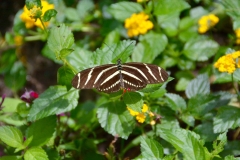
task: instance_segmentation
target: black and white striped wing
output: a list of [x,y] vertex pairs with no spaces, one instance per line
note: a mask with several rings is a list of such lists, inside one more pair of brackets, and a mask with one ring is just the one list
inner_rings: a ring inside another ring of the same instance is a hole
[[162,83],[168,79],[168,73],[160,67],[155,65],[143,63],[132,62],[130,63],[126,63],[122,64],[122,73],[124,82],[124,88],[133,91],[139,90],[143,88],[148,84]]
[[[102,91],[108,93],[115,92],[119,90],[120,90],[119,76],[118,74],[119,72],[116,64],[107,64],[105,65],[99,66],[87,69],[84,70],[76,74],[72,81],[72,86],[76,88],[77,89],[91,89],[95,88],[100,91]],[[116,75],[112,77],[109,77],[113,75]]]

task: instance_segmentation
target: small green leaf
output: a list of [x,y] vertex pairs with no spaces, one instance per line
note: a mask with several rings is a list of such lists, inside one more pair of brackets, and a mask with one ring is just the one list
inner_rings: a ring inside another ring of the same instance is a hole
[[50,21],[51,18],[56,16],[57,12],[55,9],[50,9],[46,11],[43,16],[43,21],[45,22]]
[[57,76],[57,80],[59,85],[64,85],[66,86],[68,90],[72,87],[71,82],[74,76],[74,74],[71,68],[65,65],[61,67],[58,70]]
[[26,73],[25,69],[23,65],[20,61],[16,61],[18,62],[15,62],[10,71],[8,72],[4,75],[4,79],[5,85],[11,89],[12,90],[16,92],[17,91],[23,87],[26,81]]
[[[166,36],[167,35],[151,32],[148,33],[144,35],[140,36],[139,41],[140,39],[141,46],[139,43],[141,49],[145,49],[139,53],[140,52],[136,52],[139,50],[134,50],[134,52],[132,56],[133,61],[140,60],[141,62],[152,63],[155,58],[159,55],[161,54],[161,53],[165,48],[167,44],[168,40]],[[140,57],[142,58],[139,58]]]
[[29,113],[30,108],[29,105],[28,107],[26,103],[21,103],[17,106],[17,111],[18,113],[22,118],[26,118],[27,117]]
[[119,31],[115,29],[116,30],[114,30],[107,34],[107,35],[104,40],[104,44],[110,45],[116,43],[118,43],[120,39],[120,35]]
[[130,17],[134,13],[138,13],[143,11],[143,9],[141,5],[137,3],[131,2],[120,2],[118,3],[112,4],[109,9],[109,11],[113,16],[116,19],[120,21],[123,21]]
[[58,27],[54,27],[50,30],[50,34],[48,40],[48,45],[51,50],[58,56],[55,56],[59,58],[60,51],[63,49],[70,49],[74,42],[74,38],[72,33],[70,29],[63,24],[62,24]]
[[196,96],[198,94],[209,94],[210,92],[210,84],[208,78],[209,77],[205,74],[201,74],[203,75],[199,75],[189,83],[187,87],[185,92],[187,97],[190,98]]
[[[227,14],[235,20],[239,19],[240,13],[238,11],[240,8],[240,2],[238,1],[233,0],[229,0],[227,1],[221,1],[221,4],[224,6],[224,10],[225,8]],[[233,28],[236,29],[238,28]]]
[[97,114],[99,121],[100,124],[108,133],[114,135],[112,136],[116,136],[116,135],[124,139],[127,139],[130,134],[131,134],[135,124],[134,117],[130,115],[129,111],[127,109],[125,104],[121,101],[115,101],[117,102],[112,102],[106,103],[97,108]]
[[184,159],[195,160],[206,160],[209,154],[210,154],[207,149],[203,145],[203,141],[201,141],[199,135],[195,134],[194,132],[188,131],[183,129],[169,128],[164,127],[164,125],[157,125],[157,131],[156,133],[162,138],[174,146],[177,150],[183,154],[184,158]]
[[65,14],[67,19],[73,21],[80,21],[81,20],[79,15],[76,9],[75,8],[67,7],[64,11]]
[[23,148],[23,136],[20,130],[14,127],[10,126],[1,126],[0,129],[0,139],[9,146],[16,148]]
[[55,62],[55,63],[62,64],[62,61],[57,59],[56,55],[55,54],[52,50],[50,50],[49,46],[46,44],[42,50],[41,53],[42,51],[42,55]]
[[142,158],[145,159],[162,159],[164,154],[163,152],[163,148],[161,144],[155,140],[147,138],[143,138],[142,136],[141,141],[141,150]]
[[126,92],[123,97],[124,102],[126,105],[128,107],[135,111],[141,112],[141,111],[143,104],[142,96],[139,93],[135,92]]
[[38,147],[32,147],[34,148],[30,148],[25,152],[24,157],[25,160],[48,160],[48,157],[46,153],[42,148]]
[[51,86],[51,87],[41,94],[39,98],[35,99],[29,114],[28,120],[31,121],[37,120],[51,115],[54,115],[69,111],[73,109],[77,106],[78,102],[78,96],[79,98],[78,90],[74,89],[72,89],[68,91],[67,90],[65,86]]
[[231,128],[231,129],[235,129],[235,128],[240,126],[240,118],[239,120],[240,114],[240,109],[236,107],[228,106],[224,106],[219,108],[217,116],[214,119],[214,123],[213,121],[214,127],[214,133],[219,133],[224,132]]
[[50,116],[45,118],[44,118],[37,121],[32,124],[28,129],[26,133],[26,138],[32,138],[32,140],[30,144],[28,145],[31,146],[40,147],[47,143],[51,137],[52,137],[54,132],[56,128],[56,120],[57,122],[56,116]]
[[183,53],[186,57],[194,61],[205,61],[209,59],[211,57],[217,52],[219,47],[218,43],[210,39],[207,39],[205,38],[200,37],[196,39],[191,39],[186,43],[185,44],[184,48]]
[[2,156],[1,155],[0,160],[22,160],[22,156]]
[[176,94],[171,93],[168,93],[164,95],[167,97],[167,100],[166,100],[170,108],[174,110],[174,111],[178,111],[181,112],[185,110],[187,106],[186,107],[186,103],[184,99],[178,95]]
[[9,49],[5,51],[4,50],[1,54],[0,63],[0,73],[4,73],[8,72],[12,68],[14,64],[17,59],[17,57],[15,53],[16,52],[15,49]]
[[32,9],[34,6],[39,7],[43,6],[41,4],[41,0],[25,0],[25,3],[28,10]]
[[201,138],[205,140],[205,142],[210,142],[214,141],[217,137],[217,134],[213,132],[213,122],[210,122],[206,121],[194,128],[194,131],[201,136]]

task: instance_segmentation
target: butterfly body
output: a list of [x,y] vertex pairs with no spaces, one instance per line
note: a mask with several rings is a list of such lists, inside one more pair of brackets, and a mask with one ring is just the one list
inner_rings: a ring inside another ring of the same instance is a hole
[[132,91],[136,91],[146,87],[147,84],[152,84],[164,82],[169,78],[167,72],[158,66],[150,64],[144,63],[133,62],[121,64],[121,60],[118,60],[118,64],[108,64],[86,69],[76,74],[72,81],[73,88],[82,89],[90,89],[95,88],[99,91],[110,93],[119,91],[120,89],[124,89]]

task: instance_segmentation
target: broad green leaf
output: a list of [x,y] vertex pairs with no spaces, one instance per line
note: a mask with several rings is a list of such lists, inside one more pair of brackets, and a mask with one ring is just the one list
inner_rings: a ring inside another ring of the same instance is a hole
[[220,107],[223,106],[228,105],[231,100],[232,99],[236,97],[238,95],[235,95],[229,92],[221,91],[220,92],[216,92],[212,95],[216,96],[220,96],[219,97],[216,102],[216,107]]
[[41,2],[41,0],[25,0],[25,3],[28,10],[32,9],[34,6],[38,7],[42,7]]
[[134,117],[132,117],[127,109],[125,104],[121,101],[117,101],[113,102],[109,102],[102,105],[97,109],[97,114],[99,121],[100,124],[108,133],[114,135],[112,136],[116,136],[116,135],[124,139],[127,139],[130,134],[131,134],[135,124]]
[[57,11],[54,9],[50,9],[46,11],[43,16],[43,21],[45,22],[50,21],[51,18],[56,16],[57,15]]
[[[150,32],[146,34],[141,36],[140,37],[139,39],[142,46],[141,48],[145,50],[141,52],[135,52],[139,50],[134,50],[133,57],[133,61],[135,61],[135,59],[140,60],[140,62],[152,63],[155,58],[159,55],[160,55],[163,50],[164,50],[166,46],[168,41],[166,35],[152,32]],[[142,58],[134,58],[137,57],[139,56]]]
[[181,112],[185,110],[187,106],[186,107],[186,103],[184,99],[178,95],[176,94],[170,93],[168,93],[164,95],[168,98],[166,100],[168,104],[168,105],[172,110]]
[[118,43],[120,39],[120,35],[119,31],[115,29],[116,30],[114,30],[107,34],[107,35],[104,40],[104,44],[110,45],[116,43]]
[[143,10],[142,6],[138,3],[132,2],[121,2],[113,4],[112,4],[109,9],[109,11],[115,19],[119,20],[120,21],[124,21],[128,18],[131,17],[132,14],[142,12]]
[[71,68],[66,65],[63,66],[58,69],[57,78],[57,80],[59,85],[64,85],[66,86],[68,90],[72,87],[71,82],[74,76],[74,74]]
[[194,132],[188,131],[183,129],[169,128],[164,127],[164,125],[157,125],[157,135],[158,135],[162,138],[167,141],[174,146],[177,150],[183,154],[184,158],[184,159],[191,160],[206,160],[209,154],[208,150],[203,146],[203,142],[200,139],[199,135],[195,134]]
[[201,74],[203,75],[199,75],[189,83],[187,87],[185,92],[187,97],[190,98],[196,96],[198,94],[205,94],[205,95],[210,93],[210,84],[208,78],[209,77],[205,74]]
[[77,45],[74,49],[74,50],[67,58],[67,59],[71,65],[75,67],[76,69],[76,70],[80,71],[84,69],[89,68],[94,66],[93,64],[94,61],[92,57],[93,55],[93,53],[83,48],[77,47]]
[[23,148],[23,136],[20,130],[17,128],[10,126],[1,126],[0,129],[0,139],[9,146],[16,148]]
[[209,59],[211,57],[217,52],[219,47],[218,43],[210,39],[204,38],[198,37],[200,38],[195,39],[191,39],[184,45],[183,54],[188,58],[194,61],[205,61]]
[[60,57],[63,58],[64,58],[70,54],[75,50],[72,49],[65,48],[61,50],[60,53]]
[[65,14],[67,19],[71,21],[80,21],[81,20],[79,15],[76,9],[75,8],[67,7],[64,11]]
[[73,34],[69,28],[63,24],[61,24],[60,27],[53,27],[50,31],[50,33],[48,39],[48,45],[51,50],[55,53],[57,58],[59,58],[60,51],[63,49],[70,49],[72,46],[74,42],[74,39]]
[[164,154],[163,152],[163,148],[161,144],[155,140],[154,139],[144,138],[142,136],[141,141],[141,150],[142,158],[145,159],[162,159]]
[[51,115],[54,115],[62,113],[69,111],[73,109],[77,106],[78,102],[78,96],[79,98],[78,90],[74,89],[72,89],[68,91],[67,90],[65,86],[51,86],[51,87],[41,94],[39,98],[35,99],[29,114],[28,120],[31,121],[37,120]]
[[[3,104],[1,105],[4,106],[2,110],[2,111],[6,113],[9,112],[16,112],[17,110],[17,106],[23,102],[23,101],[19,99],[11,98],[6,97],[4,100]],[[2,101],[2,97],[0,97],[0,102]]]
[[151,99],[157,99],[164,96],[164,94],[168,91],[164,88],[162,87],[157,90],[150,93],[149,96]]
[[213,147],[214,151],[212,151],[212,156],[217,156],[215,157],[219,156],[218,154],[224,150],[224,146],[225,146],[227,142],[227,138],[226,133],[228,132],[223,132],[225,133],[220,134],[217,138],[213,143]]
[[214,123],[214,133],[220,133],[228,130],[229,129],[234,129],[240,126],[240,118],[239,120],[240,114],[240,109],[236,107],[228,106],[224,106],[219,108],[217,116],[212,120],[214,120],[213,125]]
[[178,25],[180,20],[179,15],[181,13],[171,13],[171,14],[159,16],[157,16],[157,19],[158,25],[162,27],[167,35],[170,37],[173,37],[177,35],[178,33]]
[[82,0],[80,1],[79,1],[76,8],[77,8],[77,11],[79,16],[83,21],[84,17],[85,19],[87,15],[90,14],[89,12],[94,9],[95,5],[94,7],[94,4],[92,0]]
[[179,118],[189,126],[194,127],[195,122],[195,118],[189,113],[187,112],[183,112],[180,116]]
[[57,58],[54,52],[51,50],[50,49],[48,45],[45,45],[41,52],[42,54],[42,55],[55,62],[55,63],[62,64],[62,61],[57,59]]
[[[240,13],[238,12],[240,8],[240,1],[232,0],[225,0],[221,1],[222,4],[225,8],[226,12],[231,18],[235,19],[239,19],[240,15]],[[236,29],[238,28],[233,28]]]
[[15,49],[9,49],[5,51],[4,50],[1,54],[0,63],[0,71],[1,75],[3,73],[9,72],[7,71],[11,70],[12,67],[17,59],[17,57],[15,53],[16,52]]
[[224,156],[224,160],[240,160],[240,158],[236,157],[233,156],[233,155],[229,155],[225,157]]
[[27,118],[27,117],[29,113],[30,107],[26,105],[28,104],[24,103],[26,102],[18,104],[17,109],[17,113],[23,118]]
[[201,138],[205,140],[205,142],[210,142],[214,141],[217,137],[217,134],[213,132],[213,122],[205,121],[207,122],[204,122],[196,127],[194,129],[195,132],[200,135]]
[[31,146],[40,147],[47,143],[51,137],[52,137],[54,132],[56,128],[56,123],[57,121],[56,116],[50,116],[39,120],[35,122],[27,129],[26,136],[27,139],[32,137],[33,138],[30,144],[28,145]]
[[142,96],[139,93],[135,92],[126,92],[123,97],[124,102],[126,105],[128,107],[135,111],[141,112],[141,111],[143,104]]
[[2,156],[1,155],[0,160],[22,160],[22,157],[20,156]]
[[221,153],[221,156],[232,155],[236,156],[240,155],[240,144],[238,140],[234,140],[230,141],[227,141],[226,146],[225,144],[224,149]]
[[161,88],[164,84],[148,84],[146,87],[138,91],[140,92],[147,93],[151,93],[155,91],[156,91]]
[[190,82],[190,79],[183,77],[184,78],[180,78],[177,83],[175,87],[177,91],[185,91],[187,87]]
[[47,155],[46,153],[42,148],[38,147],[32,147],[34,148],[30,148],[25,152],[24,157],[25,160],[49,160]]
[[23,65],[20,61],[16,61],[12,67],[10,71],[9,71],[4,75],[4,79],[5,85],[11,89],[12,90],[16,92],[17,91],[23,87],[26,81],[26,73],[25,69]]
[[172,13],[179,13],[185,9],[190,8],[190,5],[186,2],[183,0],[170,0],[172,1],[166,0],[162,0],[160,1],[154,1],[154,14],[157,15],[168,15]]
[[115,63],[116,64],[118,59],[119,59],[123,62],[122,63],[126,62],[129,57],[131,54],[133,50],[135,43],[135,41],[127,40],[123,40],[125,41],[118,42],[117,44],[113,44],[109,46],[104,46],[103,48],[99,49],[97,49],[94,53],[94,57],[93,55],[94,60],[94,64],[99,65],[107,64],[111,63]]
[[199,94],[194,97],[191,97],[189,101],[188,102],[188,106],[187,108],[190,113],[196,118],[201,118],[207,113],[216,107],[217,101],[219,97],[220,96],[209,95],[205,95]]

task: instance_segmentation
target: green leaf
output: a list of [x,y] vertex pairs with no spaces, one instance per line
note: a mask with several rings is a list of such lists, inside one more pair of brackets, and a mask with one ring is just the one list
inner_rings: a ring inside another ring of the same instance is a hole
[[93,55],[93,53],[83,48],[77,47],[77,45],[74,49],[74,50],[67,58],[67,59],[71,65],[75,67],[76,69],[80,71],[81,70],[95,66],[93,65],[94,63],[92,62],[94,62],[92,57]]
[[41,4],[41,0],[25,0],[25,3],[28,10],[32,9],[34,6],[39,7],[43,6]]
[[22,160],[22,157],[20,156],[2,156],[1,155],[0,160]]
[[73,109],[77,106],[78,102],[78,96],[79,98],[78,90],[74,89],[72,89],[68,91],[67,90],[65,86],[51,86],[51,87],[41,94],[39,98],[35,99],[29,114],[28,120],[31,121],[37,120],[48,116],[58,114],[69,111]]
[[186,57],[194,61],[205,61],[209,59],[211,57],[218,51],[219,45],[214,41],[213,40],[199,37],[200,38],[194,39],[190,39],[186,44],[185,42],[183,53]]
[[134,52],[132,56],[133,61],[141,60],[139,61],[141,62],[152,63],[155,58],[164,50],[168,42],[166,35],[152,32],[150,32],[144,35],[141,35],[139,39],[140,41],[137,46],[140,45],[141,47],[139,48],[143,49],[143,51],[137,52],[139,50],[134,50]]
[[38,147],[32,147],[34,148],[30,148],[25,152],[24,157],[25,160],[48,160],[48,157],[46,153],[42,148]]
[[147,138],[141,137],[141,150],[142,158],[145,159],[162,159],[164,154],[163,152],[163,148],[161,144],[155,140]]
[[111,13],[114,18],[120,21],[124,21],[128,18],[134,13],[138,13],[143,11],[143,9],[141,5],[137,3],[131,2],[121,2],[113,4],[112,4],[109,9],[108,11]]
[[224,132],[231,128],[232,129],[234,129],[240,126],[240,118],[239,120],[240,113],[240,109],[236,107],[229,106],[226,106],[219,108],[217,116],[212,120],[214,120],[213,125],[214,123],[214,133],[219,133]]
[[195,116],[195,118],[201,118],[210,111],[216,107],[217,101],[219,97],[220,96],[210,95],[205,95],[199,94],[194,97],[190,97],[192,98],[188,101],[188,108],[187,108],[191,115]]
[[225,131],[224,133],[220,134],[217,138],[213,143],[213,147],[214,151],[212,151],[212,156],[218,157],[219,156],[218,154],[224,150],[224,146],[225,146],[227,142],[227,138],[226,133]]
[[134,46],[136,42],[134,41],[129,40],[125,40],[120,42],[119,43],[110,45],[111,46],[106,46],[100,49],[97,49],[94,53],[94,57],[93,55],[94,60],[94,64],[99,65],[107,64],[112,63],[116,63],[118,59],[121,59],[122,63],[126,62],[129,57],[131,54],[133,50]]
[[172,1],[166,0],[163,0],[159,1],[154,1],[155,5],[154,3],[154,14],[157,15],[169,15],[173,13],[179,13],[184,10],[191,7],[190,6],[187,2],[186,2],[183,0],[170,0]]
[[217,134],[213,132],[213,122],[209,122],[207,121],[205,122],[204,122],[196,127],[194,129],[195,132],[200,135],[201,138],[205,140],[205,142],[210,142],[214,141],[217,137],[218,134]]
[[135,111],[140,112],[141,112],[141,111],[143,104],[142,95],[141,97],[140,93],[134,92],[126,92],[123,97],[124,102],[126,105],[128,107]]
[[55,63],[62,64],[62,61],[57,59],[57,58],[54,52],[51,50],[50,49],[48,45],[45,45],[41,52],[42,52],[42,55],[55,62]]
[[57,11],[54,9],[50,9],[46,11],[43,16],[43,21],[45,22],[50,21],[51,18],[56,16],[57,15]]
[[5,51],[4,50],[1,54],[0,63],[0,73],[5,73],[9,71],[10,71],[14,64],[17,59],[17,57],[15,53],[16,52],[15,49],[9,49]]
[[25,69],[23,65],[20,61],[16,61],[18,62],[15,62],[10,71],[5,74],[4,77],[4,81],[5,85],[11,89],[12,90],[16,92],[17,91],[23,87],[26,81],[26,73]]
[[86,18],[87,15],[90,14],[89,12],[94,9],[95,5],[94,7],[94,4],[92,0],[81,0],[80,2],[79,0],[79,4],[78,2],[76,9],[77,7],[78,16],[79,14],[80,19],[82,19]]
[[115,101],[117,102],[112,102],[106,103],[97,108],[97,114],[99,121],[100,124],[108,133],[114,135],[112,136],[116,136],[116,135],[124,139],[127,139],[130,134],[131,134],[135,124],[134,117],[132,117],[127,109],[125,104],[121,101]]
[[225,144],[224,149],[221,154],[222,155],[226,156],[227,155],[232,155],[236,156],[240,155],[240,144],[238,140],[234,140],[230,141],[227,141],[226,146]]
[[[240,15],[240,13],[238,12],[240,8],[240,2],[235,0],[223,0],[225,1],[221,1],[221,2],[225,9],[227,14],[232,18],[235,20],[239,19]],[[238,29],[236,28],[235,28],[233,29]]]
[[64,11],[65,14],[67,19],[68,19],[72,21],[80,21],[81,19],[76,9],[75,8],[67,7]]
[[224,160],[240,160],[240,158],[237,157],[236,159],[233,155],[229,155],[225,157],[224,156]]
[[70,49],[74,42],[74,38],[72,33],[70,29],[63,24],[62,24],[58,27],[54,27],[50,30],[50,34],[48,38],[48,45],[51,50],[58,56],[55,56],[59,58],[60,51],[63,49]]
[[165,95],[167,99],[166,100],[169,106],[172,110],[181,112],[185,110],[187,106],[186,107],[186,103],[184,99],[178,95],[176,94],[170,93],[169,93],[165,94]]
[[152,93],[158,90],[164,86],[165,83],[166,85],[166,81],[164,84],[149,84],[144,88],[140,90],[139,91],[139,92],[148,93]]
[[183,129],[169,128],[164,127],[164,125],[157,125],[157,131],[156,133],[162,138],[174,146],[177,150],[183,154],[184,158],[184,159],[191,160],[206,160],[209,154],[208,150],[203,146],[203,142],[200,139],[199,135],[195,134],[194,132],[188,131]]
[[[17,106],[23,102],[23,101],[19,99],[11,98],[6,97],[4,100],[3,104],[1,105],[5,107],[1,110],[6,113],[7,112],[16,112],[17,110]],[[2,97],[0,97],[0,101],[2,101]]]
[[27,129],[26,136],[27,139],[32,137],[33,138],[30,144],[28,145],[31,146],[40,147],[47,143],[51,137],[52,137],[54,132],[56,128],[56,120],[57,122],[56,116],[50,116],[39,120],[35,122]]
[[189,83],[187,87],[185,92],[187,97],[190,98],[196,96],[198,94],[209,94],[210,92],[210,84],[208,78],[209,77],[205,74],[201,74],[203,75],[199,75]]
[[1,126],[0,129],[0,139],[9,146],[16,148],[21,148],[25,147],[23,145],[23,136],[20,130],[17,128],[10,126]]
[[168,91],[164,88],[162,87],[157,90],[150,93],[149,96],[151,99],[157,99],[164,96],[164,94]]
[[64,85],[66,86],[68,90],[72,87],[71,82],[74,76],[74,74],[71,68],[66,65],[63,66],[58,69],[57,78],[57,80],[59,85]]
[[116,30],[114,30],[107,34],[107,35],[104,40],[104,44],[110,45],[116,43],[118,43],[120,40],[120,35],[119,31],[115,29]]
[[27,118],[27,117],[29,113],[30,107],[26,105],[28,104],[25,103],[20,103],[19,105],[18,103],[17,110],[18,114],[23,118]]

